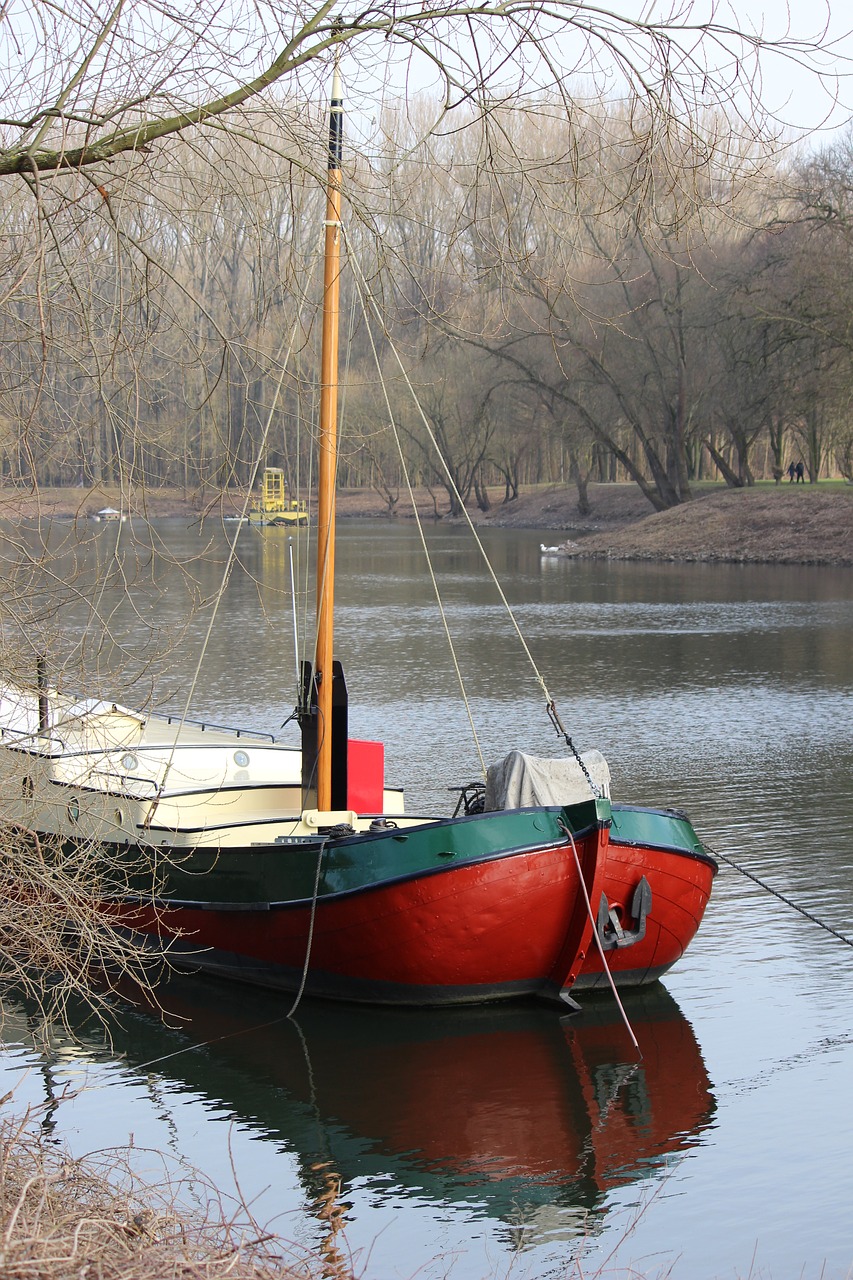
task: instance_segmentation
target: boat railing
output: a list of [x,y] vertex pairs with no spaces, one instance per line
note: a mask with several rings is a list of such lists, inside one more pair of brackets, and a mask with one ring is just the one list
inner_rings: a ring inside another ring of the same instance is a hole
[[163,721],[169,725],[176,724],[189,726],[203,731],[207,730],[232,734],[236,737],[249,736],[256,739],[268,740],[274,744],[278,741],[274,735],[264,731],[217,724],[206,721],[191,720],[177,713],[157,713],[152,717]]
[[[118,742],[86,743],[72,742],[61,737],[52,728],[49,732],[0,726],[0,740],[15,748],[36,753],[49,760],[88,758],[101,776],[111,776],[112,771],[104,769],[95,762],[120,753],[128,753],[141,757],[161,756],[165,753],[203,752],[206,757],[209,752],[227,750],[227,744],[213,740],[209,742],[160,742],[123,744]],[[192,723],[192,728],[228,733],[235,740],[246,741],[249,737],[264,750],[269,744],[288,752],[299,749],[279,741],[269,733],[183,720],[184,725]],[[170,725],[179,721],[181,717],[157,717]]]
[[[144,777],[140,775],[127,774],[109,770],[99,769],[95,775],[99,780],[114,781],[119,783],[121,788],[126,791],[129,786],[138,789],[146,788],[152,797],[161,791],[162,783],[157,779]],[[149,798],[136,796],[130,791],[131,798]]]
[[[274,734],[265,731],[215,723],[205,720],[191,719],[178,712],[152,712],[139,709],[128,712],[145,723],[159,721],[169,726],[175,725],[191,727],[203,732],[207,731],[227,734],[236,738],[250,737],[275,744],[279,741]],[[7,725],[0,726],[0,738],[7,737],[40,739],[48,737],[58,742],[63,749],[65,745],[52,723],[45,729],[15,729]],[[52,721],[65,719],[66,723],[78,723],[82,725],[86,718],[86,712],[69,716],[60,709],[58,714],[51,715]]]
[[36,746],[41,743],[48,743],[50,747],[57,746],[59,751],[41,752],[50,756],[65,754],[67,750],[67,746],[64,740],[53,731],[47,731],[27,729],[17,729],[4,725],[0,729],[0,740],[10,739],[17,745],[24,745],[28,743]]

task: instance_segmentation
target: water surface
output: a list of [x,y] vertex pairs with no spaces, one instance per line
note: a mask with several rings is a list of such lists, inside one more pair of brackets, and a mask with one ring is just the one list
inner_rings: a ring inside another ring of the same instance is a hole
[[[128,1139],[199,1167],[224,1188],[235,1187],[299,1249],[322,1241],[324,1227],[306,1206],[320,1189],[325,1160],[344,1177],[347,1248],[358,1271],[377,1276],[564,1275],[575,1258],[590,1272],[658,1274],[675,1262],[678,1277],[847,1275],[853,1261],[847,1082],[853,1077],[853,950],[725,864],[699,936],[662,986],[627,1003],[644,1055],[639,1064],[612,1005],[599,999],[574,1020],[528,1007],[410,1014],[304,1006],[289,1023],[280,998],[209,983],[176,983],[168,995],[176,1016],[170,1029],[135,1011],[109,1049],[91,1028],[38,1054],[23,1009],[7,1021],[3,1079],[17,1081],[17,1103],[57,1096],[68,1081],[82,1088],[51,1112],[48,1126],[77,1152]],[[848,570],[584,563],[541,558],[537,534],[494,529],[484,539],[534,661],[578,746],[604,750],[620,800],[683,806],[710,845],[842,934],[853,938],[853,578]],[[199,670],[191,715],[277,731],[294,706],[295,663],[287,536],[240,531],[236,566],[205,641],[228,547],[223,532],[162,522],[144,556],[127,528],[103,531],[73,562],[82,582],[96,560],[122,569],[99,603],[116,645],[105,645],[86,590],[67,603],[59,642],[69,670],[97,652],[100,680],[127,679],[126,702],[142,704],[151,692],[180,708]],[[347,522],[341,530],[337,649],[348,673],[352,733],[386,742],[388,780],[405,787],[410,810],[447,810],[450,788],[476,778],[480,764],[415,531],[408,523]],[[515,746],[544,755],[561,751],[536,676],[464,531],[439,526],[428,534],[480,750],[487,764]],[[297,537],[293,564],[301,584],[308,555]],[[302,629],[308,596],[299,591],[296,623]]]

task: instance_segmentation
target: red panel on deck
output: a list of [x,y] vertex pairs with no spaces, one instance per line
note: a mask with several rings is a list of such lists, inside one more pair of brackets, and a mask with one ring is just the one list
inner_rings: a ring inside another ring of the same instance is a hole
[[359,814],[382,814],[384,807],[384,743],[349,739],[347,764],[348,776],[348,808]]

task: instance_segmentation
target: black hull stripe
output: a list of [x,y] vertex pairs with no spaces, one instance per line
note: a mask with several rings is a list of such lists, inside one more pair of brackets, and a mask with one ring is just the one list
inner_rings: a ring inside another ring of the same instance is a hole
[[[309,968],[304,993],[312,997],[348,1002],[421,1007],[432,1007],[537,998],[559,1006],[565,1014],[566,1007],[548,980],[536,978],[470,986],[439,986],[393,983],[354,978]],[[162,947],[153,939],[143,936],[143,945],[157,952],[164,951],[175,968],[190,972],[201,972],[291,994],[300,988],[303,978],[303,969],[254,959],[214,948],[202,949],[188,942],[176,941]],[[657,981],[671,966],[666,965],[613,974],[618,988],[648,986]],[[572,993],[612,1000],[612,992],[604,974],[581,974],[572,988]],[[140,935],[130,930],[123,931],[138,939]]]
[[670,855],[678,856],[696,861],[708,866],[716,872],[719,868],[718,862],[712,855],[691,850],[678,846],[655,844],[645,841],[635,841],[614,837],[611,829],[610,845],[624,848],[645,849]]
[[[671,963],[641,969],[613,972],[612,976],[618,988],[632,988],[648,985],[663,977],[681,957],[679,955]],[[591,974],[582,972],[571,988],[572,994],[581,993],[588,995],[599,994],[612,998],[612,991],[606,974],[603,972]]]
[[[395,983],[353,978],[308,968],[304,994],[314,997],[348,1002],[423,1007],[480,1003],[534,997],[542,987],[541,979],[521,980],[496,984],[480,984],[472,986],[436,986]],[[202,950],[189,943],[169,943],[164,949],[171,964],[186,971],[199,971],[261,987],[292,993],[299,989],[303,980],[303,969],[254,959],[214,948]]]

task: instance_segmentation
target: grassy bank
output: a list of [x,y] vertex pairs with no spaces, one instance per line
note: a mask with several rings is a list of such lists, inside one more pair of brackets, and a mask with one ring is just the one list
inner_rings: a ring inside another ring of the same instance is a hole
[[649,515],[640,521],[587,536],[568,549],[572,555],[607,559],[831,566],[853,566],[853,486],[760,487],[706,492],[689,503],[665,512]]

